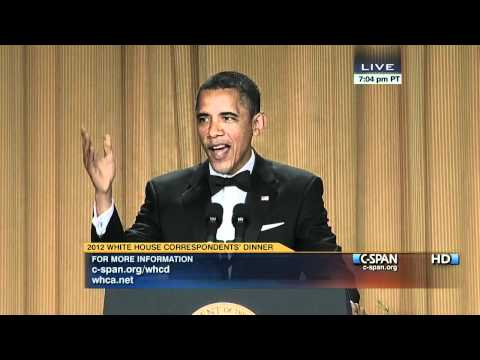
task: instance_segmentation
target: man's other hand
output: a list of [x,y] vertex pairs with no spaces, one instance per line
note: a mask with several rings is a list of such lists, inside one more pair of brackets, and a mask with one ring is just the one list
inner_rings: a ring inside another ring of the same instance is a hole
[[352,310],[352,315],[366,315],[365,309],[358,304],[359,303],[355,303],[351,301],[350,302]]

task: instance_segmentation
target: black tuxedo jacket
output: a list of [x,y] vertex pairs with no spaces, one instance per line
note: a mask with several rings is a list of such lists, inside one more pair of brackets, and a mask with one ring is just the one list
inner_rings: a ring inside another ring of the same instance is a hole
[[[336,238],[328,224],[327,212],[323,200],[323,185],[320,178],[306,171],[267,160],[256,154],[255,164],[252,172],[251,190],[247,195],[246,204],[250,214],[249,222],[245,235],[245,242],[278,242],[298,251],[335,251],[341,249],[336,243]],[[99,239],[93,226],[91,232],[93,242],[134,242],[138,241],[153,242],[201,242],[206,241],[207,230],[206,207],[211,197],[208,181],[209,171],[208,160],[196,166],[157,177],[147,183],[145,201],[140,210],[132,227],[124,232],[116,208],[107,228],[106,233]],[[284,222],[283,225],[261,232],[262,225]]]
[[[255,153],[256,157],[251,180],[251,191],[247,193],[246,204],[250,215],[250,219],[245,235],[245,242],[279,242],[297,251],[340,251],[341,247],[336,244],[336,238],[328,224],[327,212],[323,200],[323,185],[321,179],[313,174],[303,170],[267,160]],[[116,208],[103,236],[99,238],[93,225],[91,229],[91,242],[205,242],[207,233],[206,208],[211,200],[211,195],[208,180],[209,173],[208,160],[199,165],[157,177],[147,182],[145,200],[132,227],[124,232]],[[359,302],[359,294],[355,289],[348,289],[348,297],[355,302]],[[284,222],[283,225],[261,232],[262,225]]]

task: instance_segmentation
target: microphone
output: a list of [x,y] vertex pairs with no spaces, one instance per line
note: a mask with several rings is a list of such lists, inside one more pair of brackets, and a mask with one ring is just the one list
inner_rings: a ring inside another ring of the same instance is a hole
[[216,236],[217,230],[220,226],[222,222],[223,212],[223,208],[220,204],[216,203],[212,203],[210,202],[207,206],[206,211],[207,233],[207,242],[212,242],[216,241]]
[[240,203],[235,206],[233,210],[232,223],[235,229],[235,237],[234,241],[241,242],[245,242],[245,232],[248,225],[248,214],[247,207],[244,203]]

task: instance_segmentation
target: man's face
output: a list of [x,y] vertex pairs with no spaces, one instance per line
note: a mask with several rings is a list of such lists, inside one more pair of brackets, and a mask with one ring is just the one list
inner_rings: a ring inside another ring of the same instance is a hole
[[233,174],[239,170],[249,159],[251,155],[251,142],[253,134],[257,135],[263,126],[263,123],[259,125],[257,120],[251,118],[248,108],[241,101],[239,92],[235,89],[219,89],[215,90],[203,90],[200,94],[198,101],[197,112],[197,127],[198,133],[202,146],[208,157],[210,163],[215,171],[224,174]]

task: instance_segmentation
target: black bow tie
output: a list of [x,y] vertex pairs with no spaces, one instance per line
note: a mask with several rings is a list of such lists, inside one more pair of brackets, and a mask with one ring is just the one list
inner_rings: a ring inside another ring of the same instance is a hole
[[228,178],[212,175],[209,176],[209,183],[211,191],[212,196],[227,186],[235,186],[244,191],[248,192],[250,188],[250,176],[251,176],[249,171],[244,171],[232,177]]

